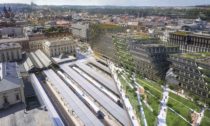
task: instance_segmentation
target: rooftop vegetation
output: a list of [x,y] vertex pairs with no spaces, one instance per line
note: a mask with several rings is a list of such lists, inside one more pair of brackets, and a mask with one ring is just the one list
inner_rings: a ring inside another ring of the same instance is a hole
[[185,36],[189,35],[189,32],[181,31],[176,31],[178,32],[174,32],[173,34]]
[[183,58],[195,60],[198,59],[203,59],[209,57],[210,57],[210,53],[208,52],[204,52],[200,53],[189,53],[177,54],[173,55],[175,56],[179,56]]
[[104,30],[108,30],[121,29],[122,27],[118,25],[112,24],[94,24],[93,27],[95,29]]
[[204,114],[204,116],[201,122],[200,126],[209,126],[210,124],[210,110],[207,109]]

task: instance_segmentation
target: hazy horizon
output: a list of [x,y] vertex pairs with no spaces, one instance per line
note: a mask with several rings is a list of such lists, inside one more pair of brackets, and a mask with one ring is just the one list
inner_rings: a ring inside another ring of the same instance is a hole
[[39,5],[73,5],[90,6],[187,6],[204,5],[210,5],[210,0],[175,0],[177,1],[173,0],[76,0],[72,1],[66,0],[56,0],[58,1],[52,0],[44,0],[46,1],[40,0],[8,0],[5,2],[0,1],[1,4],[8,3],[24,3],[29,4],[32,2]]

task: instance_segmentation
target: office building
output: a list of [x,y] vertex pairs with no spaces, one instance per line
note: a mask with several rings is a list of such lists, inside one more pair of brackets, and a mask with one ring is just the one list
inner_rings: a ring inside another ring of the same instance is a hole
[[172,63],[171,68],[173,68],[173,71],[177,76],[176,80],[177,79],[179,83],[178,87],[185,90],[185,91],[190,92],[193,94],[196,94],[206,98],[210,96],[209,92],[210,86],[210,53],[186,53],[184,54],[176,54],[170,55],[170,57],[169,59]]
[[179,31],[178,32],[174,32],[169,34],[170,35],[169,38],[169,44],[172,45],[177,45],[179,46],[181,51],[184,52],[210,52],[210,39],[209,35],[205,34],[199,34],[187,32]]
[[179,48],[175,46],[166,46],[162,44],[147,44],[135,43],[131,43],[130,47],[130,51],[134,60],[136,67],[136,71],[138,72],[145,77],[146,77],[153,80],[160,80],[165,79],[165,75],[169,67],[169,63],[170,64],[167,59],[169,56],[169,54],[177,53],[179,50]]

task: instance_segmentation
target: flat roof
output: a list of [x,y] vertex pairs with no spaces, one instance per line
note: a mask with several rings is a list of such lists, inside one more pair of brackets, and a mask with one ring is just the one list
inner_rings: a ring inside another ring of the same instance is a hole
[[48,111],[41,110],[38,108],[33,109],[28,111],[25,113],[25,106],[22,102],[22,104],[17,104],[13,106],[12,105],[9,109],[3,110],[1,110],[0,115],[0,125],[3,126],[54,126],[51,119],[50,118]]
[[77,59],[73,56],[69,56],[65,58],[53,57],[52,58],[55,63],[60,64],[67,62],[75,61]]
[[182,58],[196,61],[197,62],[198,62],[209,65],[210,63],[210,52],[198,52],[200,53],[196,52],[192,52],[194,53],[185,53],[179,54],[181,53],[177,54],[172,54],[171,56],[179,57]]
[[77,62],[76,65],[89,75],[93,78],[99,82],[103,85],[110,90],[114,92],[114,93],[119,95],[119,92],[116,85],[113,80],[110,79],[105,77],[101,73],[96,71],[92,69],[88,66],[86,64]]
[[107,67],[96,61],[96,60],[92,58],[91,57],[88,61],[94,65],[100,68],[106,72],[109,73],[111,73],[110,69]]
[[199,61],[200,60],[204,60],[204,61],[210,58],[210,52],[193,52],[191,53],[184,53],[172,54],[172,56],[179,57],[181,58],[194,60]]
[[56,126],[64,126],[64,124],[57,112],[54,107],[52,103],[47,95],[44,90],[35,74],[30,74],[30,78],[32,83],[32,85],[35,91],[37,96],[38,96],[39,101],[43,103],[40,103],[46,106],[48,110],[50,110],[51,117],[55,125]]
[[84,78],[71,68],[68,64],[63,64],[65,65],[60,65],[61,69],[64,71],[77,83],[89,94],[102,106],[115,118],[122,124],[126,126],[128,126],[130,125],[130,121],[127,114],[125,110],[119,106],[107,96],[94,86],[90,83]]
[[19,67],[16,62],[10,62],[6,63],[0,63],[0,92],[2,92],[13,89],[20,88],[23,83],[21,78],[20,77],[20,72]]
[[3,50],[17,48],[21,48],[20,44],[18,43],[0,43],[0,49]]
[[45,43],[44,44],[48,46],[52,46],[65,45],[74,43],[74,39],[71,37],[62,37],[64,38],[52,39],[45,40]]
[[14,42],[12,43],[17,42],[28,41],[30,39],[28,38],[25,37],[21,38],[14,38],[4,39],[0,39],[0,43],[11,43]]
[[103,126],[103,125],[99,120],[87,107],[74,93],[61,79],[52,69],[51,69],[43,71],[49,80],[60,93],[63,98],[64,98],[68,105],[75,113],[84,124],[84,125],[89,126]]

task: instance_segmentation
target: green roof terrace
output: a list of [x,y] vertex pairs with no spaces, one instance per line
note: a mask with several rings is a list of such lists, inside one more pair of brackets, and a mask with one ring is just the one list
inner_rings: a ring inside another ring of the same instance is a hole
[[186,36],[192,33],[184,31],[176,31],[178,32],[174,32],[171,34],[179,35]]
[[210,52],[204,52],[200,53],[186,53],[180,54],[180,57],[188,59],[196,60],[208,58],[209,57],[210,59]]
[[122,38],[129,38],[142,40],[143,39],[149,39],[153,38],[151,37],[147,34],[139,32],[135,33],[128,33],[124,32],[126,33],[119,33],[115,35],[114,36]]
[[185,59],[193,60],[199,63],[205,64],[209,66],[210,66],[210,52],[201,52],[199,53],[189,53],[175,54],[170,55],[172,56],[179,57]]

